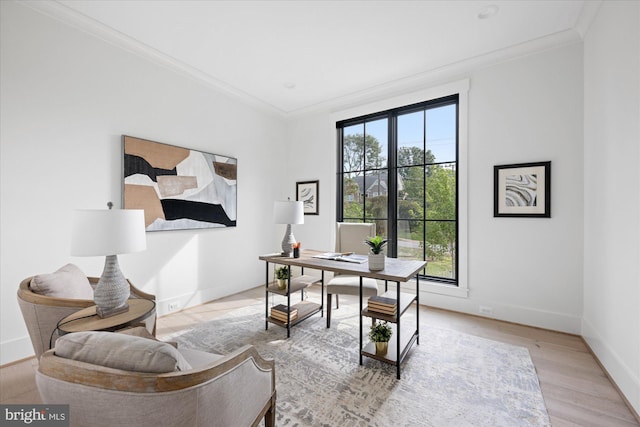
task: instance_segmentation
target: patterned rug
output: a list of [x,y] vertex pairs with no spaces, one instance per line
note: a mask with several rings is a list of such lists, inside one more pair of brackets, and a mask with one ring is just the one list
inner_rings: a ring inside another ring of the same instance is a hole
[[[257,304],[230,313],[219,319],[204,323],[193,329],[163,338],[176,341],[182,346],[223,354],[227,353],[245,344],[253,344],[262,356],[276,360],[277,426],[456,426],[550,426],[549,420],[536,373],[527,349],[422,324],[420,330],[420,345],[413,347],[402,364],[401,379],[397,381],[395,366],[364,357],[363,367],[358,364],[358,319],[356,306],[344,304],[332,313],[332,328],[326,330],[326,320],[318,314],[293,327],[290,339],[286,339],[286,330],[270,323],[268,332],[264,328],[264,304]],[[415,325],[415,318],[409,312],[402,317],[403,325]],[[365,329],[369,319],[364,319]]]

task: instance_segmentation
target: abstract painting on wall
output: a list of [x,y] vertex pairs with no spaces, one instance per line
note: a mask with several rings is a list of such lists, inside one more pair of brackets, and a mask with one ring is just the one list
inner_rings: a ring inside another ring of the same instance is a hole
[[551,217],[551,161],[546,162],[528,163],[494,166],[494,217]]
[[236,225],[237,211],[237,159],[179,147],[123,135],[123,205],[125,209],[144,209],[146,231],[210,228],[217,227],[232,227]]

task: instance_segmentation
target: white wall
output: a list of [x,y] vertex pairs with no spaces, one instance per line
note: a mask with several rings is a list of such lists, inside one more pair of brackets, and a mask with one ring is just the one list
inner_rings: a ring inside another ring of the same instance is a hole
[[184,307],[254,287],[262,283],[263,265],[257,259],[257,254],[273,252],[282,231],[272,224],[272,202],[283,195],[278,189],[285,176],[275,165],[285,152],[286,129],[284,121],[254,109],[198,83],[14,2],[1,2],[0,113],[1,208],[0,259],[0,365],[34,354],[16,300],[18,282],[30,275],[52,271],[69,262],[77,263],[88,275],[100,276],[104,260],[99,258],[73,258],[69,256],[70,217],[75,208],[104,208],[109,200],[121,206],[121,135],[125,134],[238,158],[238,218],[236,228],[148,233],[148,248],[145,252],[119,256],[122,270],[138,287],[157,296],[159,313],[164,313],[168,302],[176,300]]
[[640,147],[640,2],[604,1],[586,36],[584,45],[585,85],[584,127],[585,131],[585,201],[584,302],[583,335],[600,360],[637,412],[640,413]]
[[[579,334],[582,309],[583,196],[582,189],[582,90],[582,45],[577,43],[473,71],[468,75],[470,79],[468,125],[468,233],[469,237],[468,274],[469,298],[460,298],[430,293],[422,295],[421,303],[477,314],[480,305],[491,307],[496,318]],[[295,160],[294,176],[304,173],[310,178],[320,177],[321,197],[320,217],[314,219],[313,227],[299,226],[296,236],[317,248],[329,248],[333,243],[333,225],[335,221],[335,180],[336,166],[335,117],[342,113],[323,113],[299,119],[289,127],[292,156]],[[493,218],[493,165],[552,160],[552,219],[525,219]],[[357,108],[359,115],[375,111],[382,103],[371,103],[370,112],[365,105]],[[416,102],[411,94],[406,96],[407,103]]]
[[[120,135],[127,134],[239,158],[238,227],[224,230],[158,232],[148,234],[148,251],[119,257],[124,272],[143,290],[157,294],[161,314],[169,301],[179,300],[184,307],[261,284],[264,266],[256,260],[257,253],[272,252],[285,229],[271,224],[272,200],[295,196],[295,181],[320,180],[320,216],[306,216],[304,225],[294,226],[294,232],[305,248],[330,248],[335,218],[335,125],[329,112],[296,118],[288,124],[186,78],[13,2],[1,2],[0,65],[0,365],[33,354],[15,299],[18,282],[29,275],[51,271],[72,260],[91,275],[100,275],[103,259],[69,257],[68,250],[71,211],[76,208],[101,208],[108,199],[120,204]],[[585,41],[584,153],[583,148],[583,61],[581,44],[565,46],[450,77],[470,79],[468,125],[469,298],[458,298],[434,294],[423,295],[423,303],[477,314],[479,304],[492,307],[496,318],[576,333],[582,332],[636,409],[640,411],[640,302],[639,279],[640,251],[639,151],[638,2],[605,2]],[[493,164],[552,160],[552,219],[492,218]],[[277,166],[284,155],[290,162],[286,171]]]

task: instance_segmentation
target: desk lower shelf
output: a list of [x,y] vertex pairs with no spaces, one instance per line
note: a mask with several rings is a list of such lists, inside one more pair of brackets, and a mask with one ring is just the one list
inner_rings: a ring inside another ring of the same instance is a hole
[[[362,310],[362,315],[368,317],[385,321],[392,323],[397,323],[396,315],[391,315],[371,310],[367,306]],[[400,318],[415,300],[416,302],[416,296],[407,293],[401,292],[400,297],[400,303],[398,307]],[[381,296],[388,298],[396,299],[397,295],[396,291],[388,291]]]
[[[291,278],[290,292],[293,293],[312,285],[320,281],[320,279],[314,276],[307,275],[303,275],[297,277]],[[278,285],[274,282],[270,282],[267,288],[268,292],[286,296],[288,292],[287,288],[279,289]]]
[[410,349],[417,339],[418,335],[418,330],[413,330],[415,331],[401,332],[400,339],[400,352],[398,352],[397,341],[397,337],[393,335],[388,345],[388,352],[384,355],[380,355],[376,354],[376,348],[374,343],[370,342],[362,349],[361,354],[368,357],[387,363],[395,365],[401,363]]
[[[291,322],[292,326],[321,311],[323,307],[319,304],[308,301],[301,301],[291,306],[292,309],[298,309],[298,314],[296,319]],[[274,318],[270,315],[267,319],[267,321],[273,324],[283,327],[287,328],[287,323]]]
[[[417,295],[414,295],[402,292],[398,295],[398,291],[389,291],[382,295],[388,298],[399,299],[397,306],[397,313],[393,315],[389,315],[372,310],[367,306],[361,311],[361,316],[368,317],[379,320],[386,321],[393,324],[394,332],[388,344],[388,351],[385,355],[376,354],[376,350],[375,343],[370,342],[361,349],[361,361],[363,356],[378,360],[382,362],[391,364],[397,366],[397,378],[400,379],[400,365],[413,345],[417,343],[419,337],[418,322],[412,330],[405,327],[407,326],[400,327],[400,320],[403,314],[416,302],[416,313],[419,309],[417,302]],[[400,339],[398,343],[398,330],[400,330]]]

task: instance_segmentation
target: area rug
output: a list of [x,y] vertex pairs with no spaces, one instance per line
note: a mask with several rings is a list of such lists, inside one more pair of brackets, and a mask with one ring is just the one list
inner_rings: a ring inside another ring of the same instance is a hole
[[[264,304],[257,304],[231,312],[222,318],[204,323],[192,329],[166,337],[186,347],[224,354],[246,344],[253,344],[262,356],[276,360],[277,415],[276,426],[456,426],[546,426],[550,423],[535,370],[527,349],[423,324],[420,330],[420,344],[412,348],[402,364],[401,379],[396,380],[396,367],[365,357],[362,367],[358,362],[358,319],[356,306],[344,304],[332,313],[332,327],[327,329],[325,319],[318,314],[292,327],[290,339],[286,339],[286,329],[271,324],[265,331]],[[403,321],[415,326],[415,319],[405,314]]]

